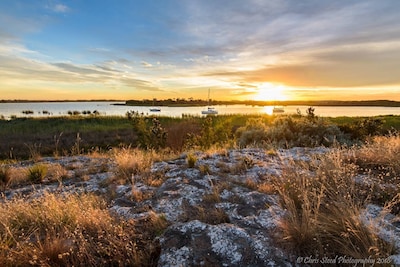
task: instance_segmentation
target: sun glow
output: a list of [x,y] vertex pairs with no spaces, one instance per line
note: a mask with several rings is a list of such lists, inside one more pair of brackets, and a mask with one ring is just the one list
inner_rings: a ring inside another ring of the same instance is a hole
[[281,101],[286,100],[289,98],[286,94],[284,86],[280,85],[276,85],[268,83],[262,83],[258,88],[258,92],[254,95],[253,99],[255,100],[264,101]]

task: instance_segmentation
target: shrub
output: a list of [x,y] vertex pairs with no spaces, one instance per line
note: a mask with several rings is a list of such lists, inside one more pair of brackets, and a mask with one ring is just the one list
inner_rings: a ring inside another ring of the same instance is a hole
[[350,124],[345,124],[340,126],[340,129],[345,133],[349,135],[352,139],[359,140],[365,140],[366,138],[380,134],[383,132],[383,126],[384,122],[383,120],[379,118],[375,118],[371,117],[372,118],[367,118],[359,120],[349,125]]
[[29,168],[28,171],[27,177],[29,181],[30,181],[33,183],[42,183],[47,173],[47,166],[40,164],[36,164]]
[[263,144],[267,139],[266,137],[268,129],[267,125],[265,124],[261,118],[251,118],[245,123],[247,124],[243,127],[238,128],[236,132],[236,136],[240,139],[238,141],[240,146],[245,146],[253,144],[253,145],[258,144]]
[[151,144],[148,144],[148,147],[156,148],[157,149],[164,148],[166,145],[167,137],[167,133],[163,127],[162,127],[160,122],[157,118],[153,118],[152,120],[152,124],[150,128],[151,136]]
[[129,120],[131,120],[133,124],[133,128],[138,136],[138,144],[143,148],[153,148],[158,149],[166,147],[167,137],[167,132],[162,126],[158,118],[151,118],[151,124],[149,123],[149,119],[145,117],[141,114],[133,112],[127,112],[127,116]]

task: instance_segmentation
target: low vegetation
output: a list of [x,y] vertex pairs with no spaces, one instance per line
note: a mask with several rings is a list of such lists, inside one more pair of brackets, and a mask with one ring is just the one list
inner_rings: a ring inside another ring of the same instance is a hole
[[63,156],[90,152],[95,150],[105,152],[112,148],[125,147],[136,147],[144,149],[162,149],[166,148],[176,151],[187,151],[193,149],[207,149],[217,146],[222,147],[264,146],[269,147],[316,146],[322,145],[329,146],[338,143],[352,144],[359,141],[363,142],[370,136],[385,134],[395,130],[400,130],[400,116],[382,116],[370,118],[351,118],[347,117],[331,118],[321,118],[314,115],[314,111],[310,109],[311,113],[304,115],[275,116],[265,115],[224,115],[213,117],[201,117],[185,116],[181,118],[159,117],[147,117],[134,112],[128,112],[126,117],[98,116],[89,116],[79,115],[68,117],[34,118],[17,118],[10,121],[0,120],[0,159],[23,159],[30,158],[36,160],[43,156]]
[[[347,150],[341,150],[332,152],[321,157],[317,157],[308,163],[299,163],[293,162],[286,167],[282,176],[274,180],[274,187],[280,197],[281,205],[287,212],[280,224],[282,231],[282,245],[290,250],[296,255],[322,255],[329,258],[344,256],[351,257],[355,259],[376,258],[386,258],[393,254],[393,245],[387,240],[383,240],[378,234],[374,226],[365,224],[362,213],[366,206],[370,201],[371,195],[378,193],[380,189],[372,185],[368,187],[364,184],[357,184],[355,177],[361,170],[359,166],[348,160]],[[382,207],[394,200],[395,196],[379,203]]]
[[155,265],[157,259],[154,255],[157,250],[157,244],[153,242],[154,236],[167,226],[164,219],[154,214],[150,220],[144,225],[137,225],[132,222],[118,219],[110,214],[104,200],[97,196],[91,195],[71,195],[64,197],[57,196],[53,194],[47,194],[42,197],[28,201],[19,198],[0,204],[0,211],[2,215],[0,226],[0,266],[7,266],[130,266],[150,266]]
[[[32,119],[0,121],[0,136],[4,137],[1,148],[1,157],[8,160],[0,165],[0,191],[28,183],[35,184],[70,179],[67,169],[61,166],[48,166],[36,162],[40,157],[48,155],[97,154],[114,159],[113,178],[104,180],[102,185],[108,189],[106,196],[87,194],[60,195],[48,193],[38,198],[16,197],[0,201],[0,266],[7,266],[155,266],[160,252],[156,239],[168,226],[166,219],[148,208],[149,217],[144,221],[136,221],[120,218],[109,211],[109,201],[113,199],[112,188],[122,184],[132,184],[131,199],[136,203],[151,198],[134,186],[137,181],[152,187],[159,187],[166,180],[165,171],[151,172],[151,167],[156,162],[174,157],[186,150],[185,168],[196,168],[202,176],[214,175],[225,177],[229,174],[243,175],[257,164],[247,157],[238,158],[236,164],[228,164],[222,160],[216,163],[219,173],[204,164],[196,154],[197,149],[220,155],[227,155],[227,148],[260,147],[269,157],[278,157],[278,149],[298,146],[309,147],[323,146],[331,148],[328,153],[313,156],[310,161],[294,160],[285,163],[281,176],[270,175],[258,183],[248,178],[240,186],[263,193],[276,195],[280,206],[285,211],[276,234],[277,243],[293,255],[314,255],[320,257],[348,256],[356,259],[373,258],[385,258],[393,254],[393,244],[379,235],[376,225],[366,223],[364,213],[367,205],[376,204],[398,217],[400,213],[400,138],[396,130],[400,129],[400,120],[392,116],[371,118],[317,118],[311,108],[306,116],[224,116],[201,118],[188,117],[181,119],[144,117],[138,114],[127,114],[127,118],[78,117],[50,119]],[[196,219],[209,224],[230,223],[229,216],[214,204],[221,201],[220,193],[233,184],[222,182],[215,183],[210,180],[213,189],[195,206],[186,205],[180,220],[187,221]],[[31,159],[31,167],[16,167],[9,163],[24,157]],[[49,139],[53,145],[44,145]],[[93,173],[102,167],[96,166]],[[84,181],[85,172],[80,178]],[[47,127],[48,133],[41,128]]]

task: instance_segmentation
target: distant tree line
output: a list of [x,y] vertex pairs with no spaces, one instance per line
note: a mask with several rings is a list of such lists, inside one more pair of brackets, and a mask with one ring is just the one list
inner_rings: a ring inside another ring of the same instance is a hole
[[220,101],[210,99],[210,101],[201,99],[195,99],[191,98],[187,99],[183,98],[172,98],[161,100],[155,99],[133,100],[129,100],[125,102],[125,105],[132,106],[153,106],[151,105],[160,106],[195,106],[218,105],[231,105],[240,104],[258,106],[269,106],[273,105],[294,106],[373,106],[396,107],[400,107],[400,101],[382,100],[375,100],[353,101],[338,101],[334,100],[320,101],[298,101],[294,100],[290,101],[260,101],[248,100],[242,101],[238,100]]

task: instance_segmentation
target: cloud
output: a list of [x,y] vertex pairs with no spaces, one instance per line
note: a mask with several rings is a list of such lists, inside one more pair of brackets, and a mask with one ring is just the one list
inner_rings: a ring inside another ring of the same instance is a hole
[[57,2],[53,2],[55,1],[50,0],[48,4],[47,3],[46,8],[56,13],[66,13],[70,11],[70,9],[67,5]]
[[96,75],[109,76],[109,71],[105,71],[102,69],[100,70],[93,66],[89,67],[84,67],[78,66],[74,64],[68,63],[53,63],[52,65],[56,66],[68,72],[74,73],[82,75]]
[[153,65],[151,63],[144,61],[143,62],[142,60],[141,65],[147,68],[151,68]]
[[147,91],[156,92],[160,92],[165,91],[152,84],[151,82],[145,80],[130,78],[122,78],[118,80],[120,81],[125,85],[134,89],[142,90]]
[[56,12],[60,13],[64,13],[69,11],[69,7],[65,6],[67,5],[60,4],[56,4],[53,9]]

